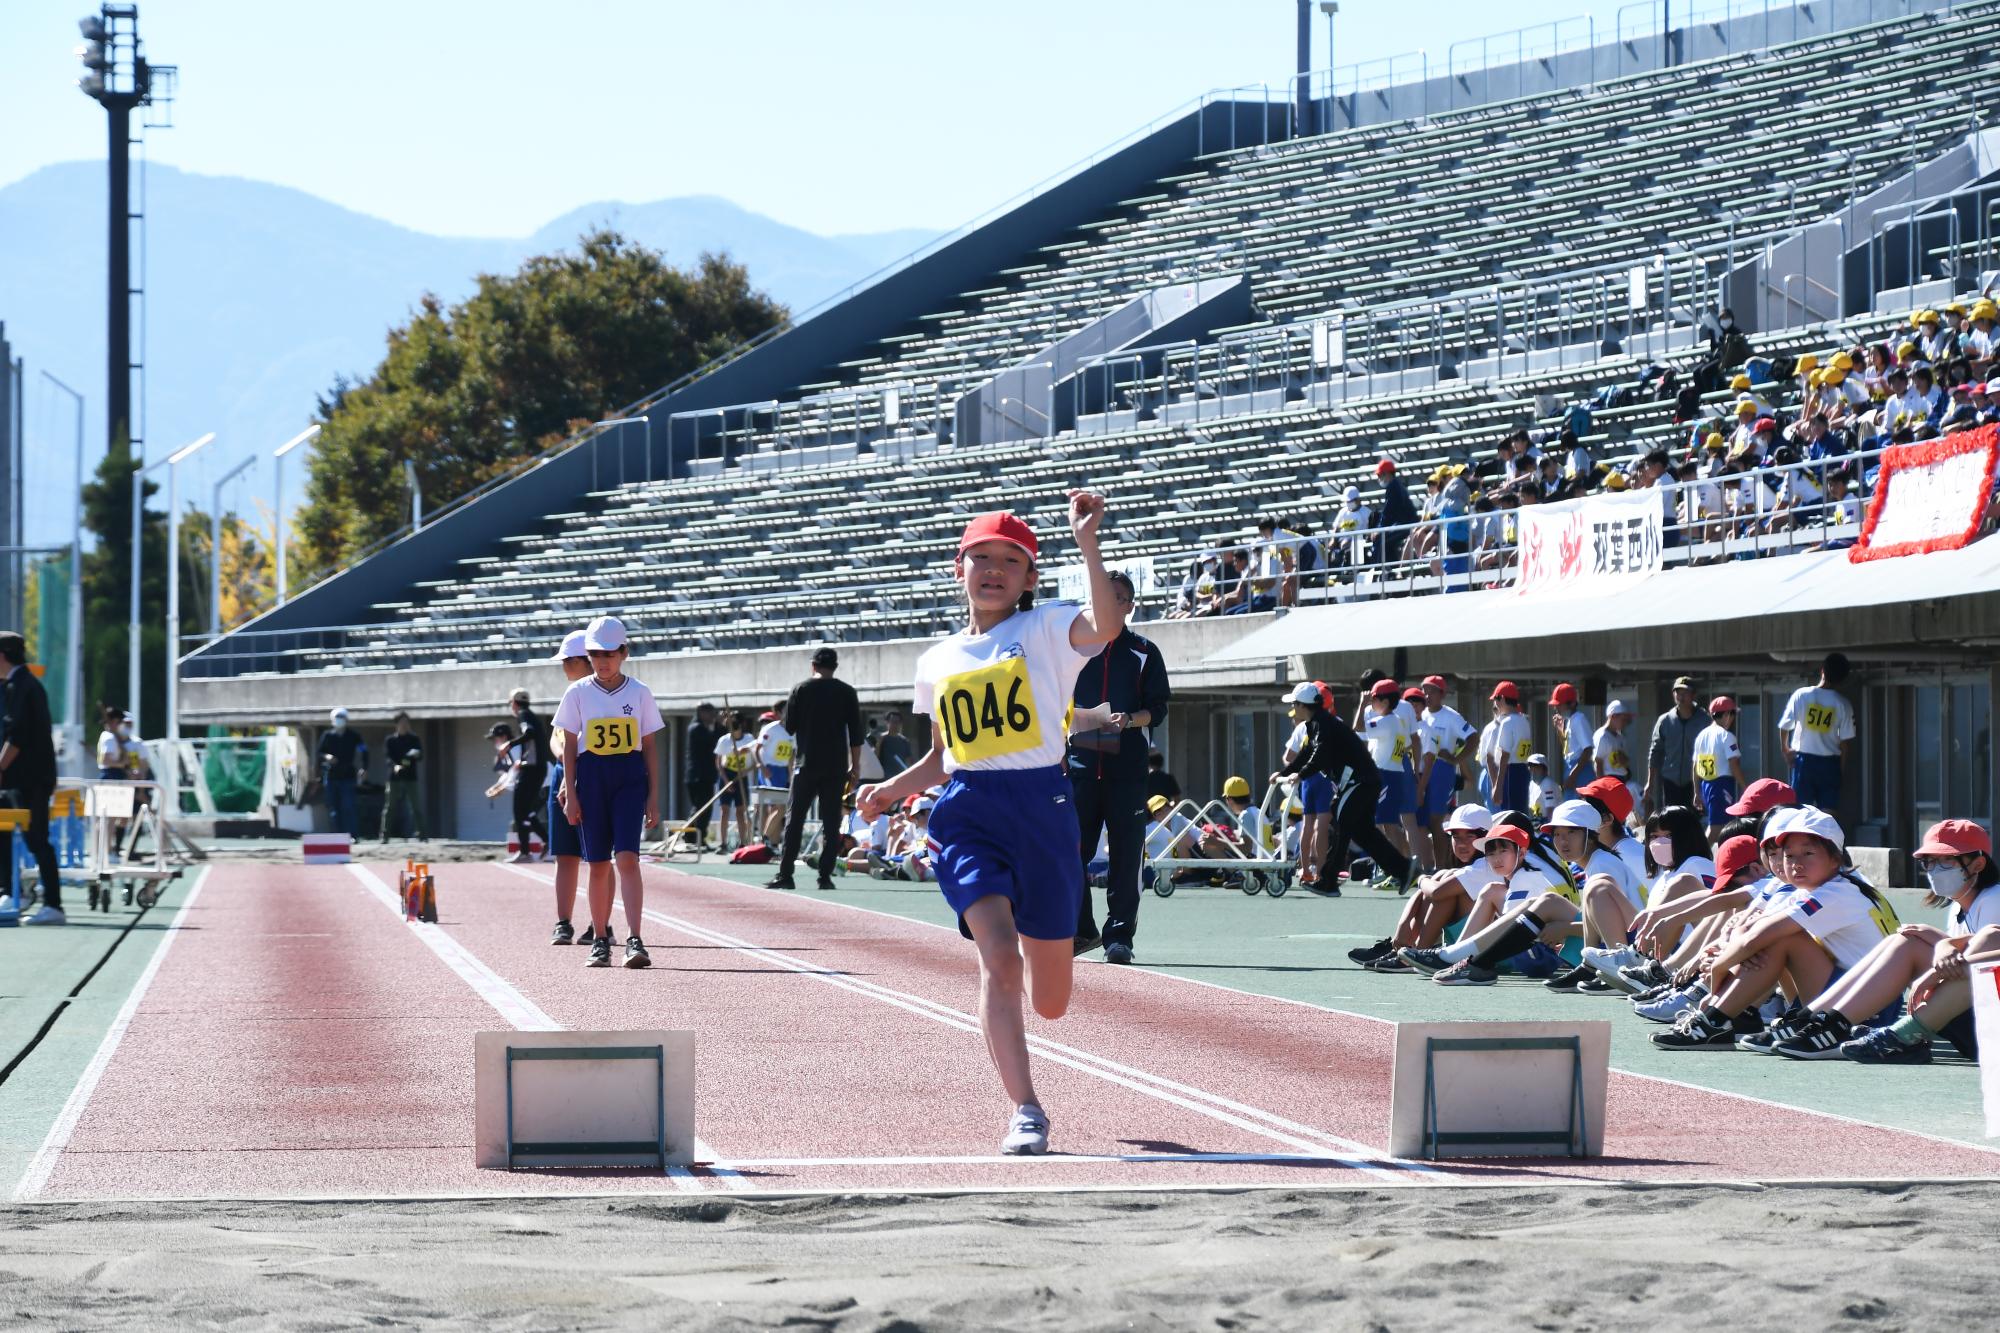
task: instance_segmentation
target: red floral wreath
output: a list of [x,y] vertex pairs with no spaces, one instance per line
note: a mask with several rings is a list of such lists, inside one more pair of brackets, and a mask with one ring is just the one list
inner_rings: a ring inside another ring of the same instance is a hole
[[[1978,537],[1994,482],[1996,461],[2000,461],[2000,426],[1990,424],[1971,431],[1960,432],[1923,443],[1894,446],[1884,452],[1876,486],[1866,512],[1858,542],[1848,550],[1849,561],[1856,562],[1961,548]],[[1925,467],[1974,452],[1985,452],[1983,479],[1971,503],[1968,522],[1962,530],[1936,535],[1923,540],[1879,546],[1872,544],[1873,533],[1885,509],[1897,471]]]

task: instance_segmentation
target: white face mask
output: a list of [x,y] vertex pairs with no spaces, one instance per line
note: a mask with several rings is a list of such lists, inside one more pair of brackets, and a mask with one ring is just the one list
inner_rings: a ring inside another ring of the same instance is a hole
[[1671,838],[1653,838],[1647,844],[1647,852],[1654,863],[1662,867],[1670,867],[1674,864],[1673,853],[1673,844]]
[[128,722],[119,724],[116,730],[116,734],[121,738],[128,739],[132,736],[132,725]]
[[1954,899],[1965,890],[1969,878],[1964,868],[1954,863],[1945,863],[1926,868],[1924,873],[1931,892],[1938,898]]

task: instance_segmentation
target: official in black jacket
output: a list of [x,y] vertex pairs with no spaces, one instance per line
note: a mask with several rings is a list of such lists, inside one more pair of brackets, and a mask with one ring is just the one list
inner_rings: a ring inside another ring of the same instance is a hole
[[[49,835],[49,805],[57,780],[52,721],[46,691],[26,664],[26,640],[15,631],[0,632],[0,673],[4,673],[4,684],[0,684],[0,788],[12,794],[0,803],[29,811],[26,845],[37,864],[43,907],[25,922],[38,925],[61,925],[65,923],[56,857]],[[12,832],[0,833],[0,865],[13,864]]]
[[[1101,936],[1107,963],[1132,963],[1147,812],[1148,730],[1162,718],[1171,695],[1168,675],[1160,649],[1128,627],[1080,670],[1072,699],[1078,710],[1108,704],[1119,725],[1113,729],[1085,732],[1069,738],[1068,766],[1080,828],[1082,860],[1089,865],[1102,829],[1108,852],[1106,911]],[[1093,947],[1100,938],[1086,881],[1078,923],[1077,952]],[[1132,580],[1121,572],[1111,573],[1114,593],[1128,618],[1135,599]]]
[[1408,879],[1411,861],[1392,845],[1373,822],[1381,787],[1379,771],[1365,742],[1347,722],[1315,700],[1303,722],[1306,740],[1293,759],[1272,777],[1327,775],[1334,784],[1333,810],[1325,860],[1316,882],[1305,886],[1322,897],[1341,897],[1338,885],[1351,841],[1373,858],[1378,868],[1402,882]]

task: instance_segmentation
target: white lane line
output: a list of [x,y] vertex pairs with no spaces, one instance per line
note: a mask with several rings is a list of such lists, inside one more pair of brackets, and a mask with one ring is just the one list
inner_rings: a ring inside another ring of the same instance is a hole
[[1075,1154],[1058,1152],[1039,1156],[976,1155],[930,1155],[732,1159],[727,1165],[743,1170],[789,1168],[957,1165],[1047,1166],[1100,1163],[1141,1164],[1178,1163],[1260,1164],[1314,1166],[1352,1166],[1346,1158],[1296,1153],[1235,1153]]
[[[1409,1173],[1433,1174],[1434,1167],[1382,1157],[1369,1147],[1201,1089],[1168,1080],[1032,1033],[1028,1045],[1044,1058],[1318,1157],[1332,1147],[1344,1155],[1337,1159],[1358,1170],[1398,1179]],[[976,1017],[926,998],[856,978],[648,908],[643,916],[694,938],[725,947],[975,1035],[980,1032]],[[544,885],[548,877],[519,867],[502,867]]]
[[46,1186],[61,1154],[66,1148],[99,1083],[205,883],[212,866],[203,866],[193,879],[187,895],[169,925],[168,930],[111,1023],[79,1082],[75,1085],[12,1195],[17,1202],[37,1198]]
[[[384,904],[397,918],[402,919],[417,936],[512,1027],[525,1031],[562,1031],[564,1027],[437,924],[407,921],[405,908],[397,891],[362,863],[350,863],[348,868],[368,892]],[[665,1173],[676,1189],[700,1191],[706,1187],[689,1166],[673,1165]],[[696,1157],[711,1162],[717,1154],[697,1137],[694,1147]]]

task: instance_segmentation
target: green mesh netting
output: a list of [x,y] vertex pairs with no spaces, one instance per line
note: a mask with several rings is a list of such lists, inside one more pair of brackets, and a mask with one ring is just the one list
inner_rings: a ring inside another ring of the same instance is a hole
[[[262,794],[266,761],[265,746],[261,743],[249,744],[214,744],[207,747],[204,763],[204,776],[216,810],[220,813],[249,813],[259,809]],[[223,728],[212,725],[207,732],[211,739],[227,736]]]
[[70,559],[67,553],[38,562],[32,575],[31,606],[33,641],[30,645],[31,660],[44,664],[47,668],[42,680],[48,698],[51,716],[58,721],[68,720]]

